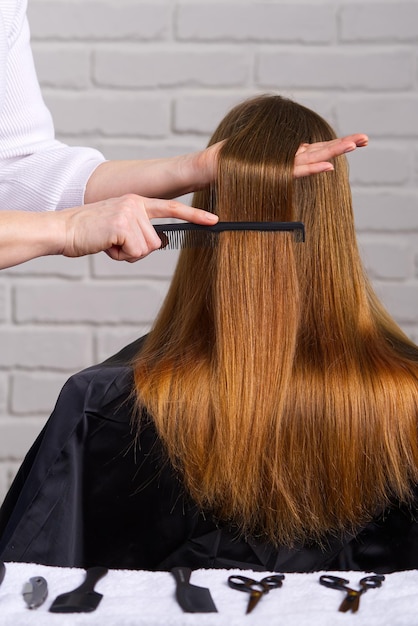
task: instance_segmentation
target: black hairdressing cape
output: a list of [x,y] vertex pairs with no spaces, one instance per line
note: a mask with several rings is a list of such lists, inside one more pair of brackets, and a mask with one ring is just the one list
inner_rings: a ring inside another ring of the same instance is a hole
[[233,568],[289,572],[303,572],[323,570],[354,570],[384,572],[418,568],[418,526],[410,509],[395,507],[359,531],[357,535],[326,538],[323,544],[276,549],[261,540],[239,538],[233,528],[215,522],[211,515],[200,512],[183,491],[181,483],[166,459],[151,420],[146,419],[139,441],[135,443],[131,425],[133,405],[130,395],[132,387],[131,357],[139,350],[142,340],[138,340],[102,364],[88,369],[72,377],[63,388],[53,413],[25,459],[0,511],[0,558],[5,561],[30,562],[59,566],[87,567],[100,564],[111,568],[167,570],[176,565],[186,565],[192,568]]

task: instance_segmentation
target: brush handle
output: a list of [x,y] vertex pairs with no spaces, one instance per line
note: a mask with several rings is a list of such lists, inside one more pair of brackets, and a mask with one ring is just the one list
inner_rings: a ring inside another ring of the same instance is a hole
[[171,569],[171,573],[172,573],[175,579],[177,584],[187,584],[189,583],[192,571],[191,569],[187,567],[183,567],[179,566],[180,567],[175,567]]
[[4,564],[1,560],[0,563],[0,584],[2,583],[5,576],[6,569]]
[[97,582],[108,573],[108,569],[104,567],[100,566],[97,566],[86,569],[86,576],[84,582],[80,586],[73,590],[73,592],[92,592]]

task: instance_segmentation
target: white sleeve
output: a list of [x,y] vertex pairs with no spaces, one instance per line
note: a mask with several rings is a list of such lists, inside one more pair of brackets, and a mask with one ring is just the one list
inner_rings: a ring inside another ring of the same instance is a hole
[[54,210],[83,204],[86,183],[94,169],[105,160],[100,152],[92,148],[70,147],[56,140],[51,116],[43,100],[37,78],[30,46],[30,32],[26,14],[27,0],[1,0],[0,15],[0,210],[24,210],[39,211]]

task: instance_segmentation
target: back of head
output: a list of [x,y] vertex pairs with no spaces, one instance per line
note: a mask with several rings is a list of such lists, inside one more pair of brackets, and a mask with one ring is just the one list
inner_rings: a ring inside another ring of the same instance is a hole
[[304,221],[307,242],[296,243],[291,233],[266,232],[220,233],[217,246],[183,250],[166,300],[150,336],[135,365],[137,400],[151,415],[172,462],[182,473],[186,488],[199,505],[239,527],[245,533],[261,533],[277,544],[321,537],[326,532],[347,530],[367,521],[393,498],[409,499],[412,484],[418,477],[418,449],[416,440],[418,352],[384,310],[372,290],[363,271],[356,242],[347,167],[344,157],[335,158],[334,171],[297,180],[293,179],[294,156],[301,144],[332,139],[336,136],[327,123],[313,111],[280,96],[261,96],[238,105],[223,119],[210,142],[225,140],[219,159],[218,177],[214,187],[195,194],[194,205],[217,212],[221,221]]

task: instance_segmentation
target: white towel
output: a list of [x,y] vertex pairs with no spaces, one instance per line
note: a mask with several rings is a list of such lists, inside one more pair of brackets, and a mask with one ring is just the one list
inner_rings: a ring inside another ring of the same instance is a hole
[[[169,572],[157,572],[112,570],[98,582],[95,589],[104,596],[93,613],[71,614],[57,614],[48,612],[49,607],[57,595],[73,590],[84,581],[85,570],[49,567],[33,564],[6,563],[6,574],[0,589],[0,626],[67,626],[89,625],[94,626],[236,626],[241,625],[326,626],[354,624],[358,626],[413,626],[418,624],[418,570],[388,574],[381,588],[368,590],[361,598],[359,611],[355,614],[338,612],[338,608],[345,593],[319,585],[319,577],[323,572],[308,574],[286,574],[281,588],[273,589],[261,599],[251,614],[245,615],[249,594],[230,589],[227,583],[228,575],[241,574],[259,579],[266,573],[232,570],[197,570],[192,573],[191,584],[209,588],[218,613],[185,614],[175,600],[175,580]],[[24,583],[34,576],[44,576],[48,582],[49,594],[45,604],[33,610],[27,609],[21,593]],[[355,589],[363,574],[359,572],[327,572],[348,578]]]

